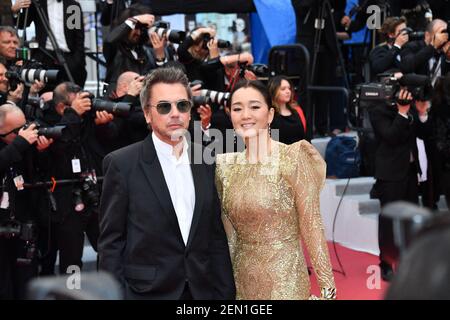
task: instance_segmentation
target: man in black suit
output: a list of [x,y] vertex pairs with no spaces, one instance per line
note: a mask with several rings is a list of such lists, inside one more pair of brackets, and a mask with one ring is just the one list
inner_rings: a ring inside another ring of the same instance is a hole
[[448,33],[446,33],[447,23],[439,19],[435,19],[427,25],[424,40],[414,41],[410,42],[404,46],[401,52],[401,70],[404,74],[409,73],[415,73],[429,76],[433,84],[439,76],[444,75],[450,70],[450,44],[448,40]]
[[221,220],[221,209],[214,181],[215,167],[203,163],[203,147],[196,143],[189,143],[184,135],[190,121],[191,95],[187,78],[181,70],[174,68],[159,68],[146,77],[141,94],[141,102],[146,120],[152,129],[152,134],[142,141],[109,154],[104,160],[105,175],[100,210],[100,236],[99,240],[100,268],[110,272],[122,283],[126,299],[235,299],[235,288],[227,240]]
[[[50,27],[56,39],[57,44],[62,52],[74,81],[78,86],[83,87],[87,76],[84,47],[84,27],[82,11],[79,3],[74,0],[43,0],[39,1],[44,13],[49,21]],[[34,21],[36,28],[36,37],[39,44],[39,49],[33,54],[33,58],[45,64],[48,69],[57,68],[62,71],[62,76],[64,80],[70,80],[63,67],[59,63],[56,56],[55,50],[52,45],[42,22],[39,17],[34,2],[30,6],[29,1],[25,1],[27,4],[20,8],[22,12],[19,16],[19,28],[23,28],[25,17],[25,10],[28,6],[28,17],[26,23],[28,27]]]
[[387,17],[381,28],[381,33],[385,41],[371,50],[369,58],[372,76],[374,79],[377,74],[384,73],[389,71],[394,72],[400,71],[400,53],[402,48],[409,40],[409,36],[405,29],[406,27],[406,20],[402,17]]
[[[388,203],[403,200],[418,204],[418,176],[420,172],[418,151],[416,141],[417,136],[422,139],[426,137],[429,131],[428,114],[429,102],[415,101],[415,109],[411,109],[412,96],[408,91],[401,89],[399,99],[411,101],[409,104],[404,105],[397,103],[396,107],[384,102],[372,107],[369,111],[370,119],[378,144],[375,159],[375,173],[376,183],[373,190],[379,198],[382,207]],[[380,264],[383,280],[390,280],[393,274],[391,261],[387,261],[388,250],[392,247],[393,235],[392,226],[380,214],[379,221],[379,232]]]

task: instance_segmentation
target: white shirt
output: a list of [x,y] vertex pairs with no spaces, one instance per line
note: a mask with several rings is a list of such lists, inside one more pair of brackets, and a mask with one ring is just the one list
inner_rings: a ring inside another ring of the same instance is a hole
[[[47,0],[47,6],[48,18],[51,30],[53,31],[56,41],[60,49],[64,52],[70,52],[66,40],[64,32],[64,26],[66,22],[64,18],[64,12],[63,1],[59,2],[55,0]],[[47,37],[45,48],[48,50],[54,50],[49,37]]]
[[163,173],[177,217],[179,226],[185,245],[187,244],[191,226],[195,203],[195,189],[188,153],[188,146],[186,138],[183,138],[183,152],[178,160],[173,153],[173,147],[170,145],[160,140],[153,131],[152,136],[158,158],[162,168]]

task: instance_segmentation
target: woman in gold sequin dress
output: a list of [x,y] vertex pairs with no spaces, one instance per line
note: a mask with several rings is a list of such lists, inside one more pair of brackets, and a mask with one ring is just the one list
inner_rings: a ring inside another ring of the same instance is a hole
[[310,282],[304,255],[302,250],[301,241],[305,244],[321,290],[321,299],[334,299],[336,295],[335,285],[319,207],[319,195],[325,179],[325,164],[320,155],[311,144],[303,140],[291,145],[286,145],[272,140],[269,132],[275,111],[269,107],[270,99],[267,89],[260,81],[245,81],[238,84],[232,94],[230,112],[235,132],[242,137],[246,145],[246,150],[241,153],[230,153],[217,156],[216,183],[222,204],[224,226],[227,233],[234,272],[238,299],[303,299],[314,298],[310,293]]

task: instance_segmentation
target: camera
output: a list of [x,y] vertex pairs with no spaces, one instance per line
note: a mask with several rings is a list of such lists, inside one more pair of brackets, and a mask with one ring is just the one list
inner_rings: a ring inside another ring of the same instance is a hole
[[59,78],[59,70],[53,69],[46,70],[42,64],[36,61],[27,61],[21,66],[15,65],[11,65],[5,75],[9,82],[10,90],[12,91],[16,90],[18,84],[22,82],[25,83],[25,82],[32,83],[36,80],[43,81],[46,83],[58,83],[60,79]]
[[[201,36],[202,41],[203,43],[202,45],[203,49],[208,50],[208,45],[207,47],[208,42],[210,42],[212,38],[210,34],[208,33],[203,33]],[[218,48],[231,48],[232,44],[228,41],[219,39],[218,42]]]
[[5,220],[0,222],[0,237],[3,237],[7,239],[17,238],[24,241],[25,243],[16,261],[17,265],[30,265],[37,255],[36,241],[37,237],[37,230],[36,226],[33,222],[29,221],[23,223],[14,219]]
[[432,99],[432,86],[429,77],[423,75],[411,74],[403,75],[400,79],[396,79],[392,74],[382,74],[380,77],[380,82],[364,84],[357,86],[355,94],[356,103],[361,107],[368,107],[375,102],[386,102],[392,106],[396,106],[396,103],[407,104],[412,101],[403,101],[399,99],[399,96],[401,87],[406,87],[409,92],[411,93],[414,100],[424,101]]
[[201,89],[201,94],[202,95],[193,97],[194,106],[198,107],[202,105],[209,104],[215,104],[220,105],[225,107],[228,102],[230,97],[230,93],[228,92],[220,92],[212,90],[203,89],[202,91]]
[[407,33],[409,37],[409,41],[412,41],[423,40],[425,36],[425,32],[421,31],[413,31],[413,29],[406,27],[399,32],[401,33],[405,32]]
[[248,65],[247,62],[240,62],[238,63],[240,70],[240,75],[242,79],[245,75],[245,70],[248,70],[252,72],[258,77],[268,77],[269,75],[269,69],[267,65],[263,64],[254,64]]
[[157,21],[150,29],[151,32],[155,32],[160,38],[166,37],[167,40],[173,43],[178,43],[178,44],[184,41],[187,34],[183,31],[170,29],[170,24],[169,22],[161,21]]
[[96,98],[95,98],[93,94],[90,94],[89,97],[91,100],[92,105],[92,109],[95,111],[108,111],[106,112],[111,113],[115,116],[122,117],[128,117],[130,113],[131,107],[130,103],[109,101]]
[[94,207],[98,207],[100,200],[100,194],[98,186],[97,181],[95,170],[83,172],[80,176],[80,182],[78,186],[74,188],[72,193],[73,195],[74,206],[74,210],[79,213],[83,213],[87,205]]
[[[39,123],[35,123],[36,127],[39,136],[43,136],[47,138],[48,139],[57,139],[61,137],[62,135],[63,130],[67,126],[61,125],[45,127],[41,126]],[[27,129],[32,123],[27,123],[23,128],[23,129]]]

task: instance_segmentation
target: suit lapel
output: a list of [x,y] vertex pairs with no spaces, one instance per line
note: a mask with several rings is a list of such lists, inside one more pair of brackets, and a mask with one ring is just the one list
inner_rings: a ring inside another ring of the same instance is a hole
[[188,239],[187,246],[189,248],[196,231],[202,212],[205,194],[206,183],[207,177],[205,170],[205,165],[201,163],[197,164],[194,163],[194,153],[201,154],[203,151],[201,146],[190,142],[189,154],[193,179],[194,183],[195,193],[195,203],[192,222]]
[[184,244],[182,236],[175,211],[160,163],[156,153],[151,134],[149,134],[143,143],[142,160],[140,163],[142,169],[147,179],[163,209],[164,212],[169,219],[180,241]]

